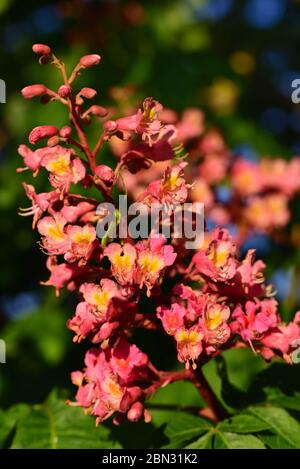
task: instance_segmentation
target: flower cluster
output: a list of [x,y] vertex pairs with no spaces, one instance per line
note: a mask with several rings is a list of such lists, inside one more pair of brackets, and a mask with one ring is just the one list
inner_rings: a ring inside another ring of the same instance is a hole
[[[189,153],[189,164],[186,171],[186,177],[188,182],[192,183],[193,189],[190,193],[190,199],[195,202],[199,201],[205,204],[206,216],[213,226],[235,226],[235,240],[239,247],[252,233],[263,233],[275,238],[280,229],[284,228],[290,220],[291,215],[289,205],[291,201],[300,190],[300,157],[295,157],[288,161],[281,158],[272,158],[248,159],[244,156],[232,152],[228,149],[220,132],[214,129],[206,130],[203,113],[197,109],[189,109],[184,112],[181,118],[172,110],[164,109],[161,117],[167,128],[174,127],[169,139],[176,151],[178,144],[184,144]],[[124,180],[129,192],[133,194],[144,190],[153,179],[161,178],[163,172],[170,163],[167,150],[159,162],[155,164],[148,170],[142,171],[134,177],[129,171],[124,173]],[[112,140],[111,146],[113,152],[118,158],[124,150],[124,144],[121,148]],[[130,154],[131,142],[125,142],[126,148]]]
[[[241,224],[266,229],[282,226],[289,218],[287,202],[299,188],[299,161],[284,162],[263,160],[257,165],[232,158],[220,135],[212,131],[204,134],[202,112],[193,109],[187,110],[179,121],[172,111],[166,110],[152,98],[146,98],[138,110],[113,119],[111,110],[99,105],[87,105],[87,101],[96,96],[96,90],[85,87],[76,92],[74,83],[79,73],[98,64],[101,57],[95,54],[82,57],[69,76],[63,63],[56,58],[49,46],[38,44],[32,46],[41,64],[49,63],[58,68],[64,83],[55,91],[40,84],[27,86],[21,91],[25,99],[39,97],[43,105],[56,100],[67,108],[71,123],[61,128],[51,125],[35,127],[28,136],[30,145],[47,143],[35,150],[23,144],[18,149],[25,166],[17,171],[31,170],[35,178],[41,170],[48,174],[50,190],[38,194],[32,184],[23,183],[25,191],[32,204],[28,209],[21,209],[21,215],[33,215],[33,225],[41,236],[39,244],[46,256],[50,277],[44,284],[55,288],[58,295],[62,287],[76,293],[78,300],[76,310],[66,325],[74,334],[74,343],[87,339],[94,344],[85,356],[85,369],[72,373],[72,382],[78,386],[76,403],[96,417],[98,423],[114,415],[114,422],[119,423],[127,417],[131,422],[143,418],[147,423],[152,417],[144,407],[145,401],[158,388],[178,379],[185,379],[197,384],[202,365],[225,349],[248,346],[267,360],[278,356],[290,363],[294,345],[300,336],[300,312],[290,324],[284,324],[281,320],[271,287],[266,284],[263,273],[264,263],[255,259],[255,250],[249,250],[243,259],[239,258],[236,242],[226,229],[219,227],[205,234],[204,244],[196,251],[188,250],[182,241],[174,238],[174,217],[176,208],[187,201],[201,201],[220,226],[234,214]],[[103,238],[97,236],[96,225],[102,215],[96,210],[100,200],[115,204],[113,188],[125,186],[133,201],[142,201],[149,209],[154,203],[168,208],[170,237],[151,232],[147,239],[135,240],[129,233],[125,240],[118,236],[111,238],[109,229]],[[147,356],[132,343],[136,328],[154,329],[173,338],[179,361],[186,365],[181,371],[158,371]],[[228,204],[218,205],[214,200],[216,186],[227,177],[229,170],[232,175],[234,194]],[[114,169],[98,161],[100,152],[106,143],[120,159]],[[85,128],[92,120],[102,129],[93,149],[89,144]],[[190,160],[183,156],[181,142],[186,143],[190,153]],[[206,389],[205,396],[210,392],[210,403],[214,399],[212,391]],[[90,196],[91,189],[98,190],[98,196]]]

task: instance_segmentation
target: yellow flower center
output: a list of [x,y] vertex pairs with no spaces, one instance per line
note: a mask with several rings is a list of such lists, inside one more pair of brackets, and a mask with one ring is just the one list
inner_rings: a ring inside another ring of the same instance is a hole
[[127,270],[131,269],[133,264],[130,255],[125,253],[126,254],[121,255],[120,253],[117,253],[113,255],[112,262],[114,266],[122,270],[129,269]]
[[101,386],[104,391],[111,395],[114,399],[118,400],[121,399],[123,394],[120,386],[114,379],[110,378],[106,378],[102,383]]
[[110,295],[108,290],[105,290],[101,291],[97,291],[92,294],[92,303],[100,309],[98,310],[106,309],[110,299]]
[[59,225],[55,224],[56,225],[50,225],[48,228],[47,233],[50,238],[55,241],[60,241],[64,239],[65,237],[65,235],[63,231]]
[[177,185],[178,181],[178,174],[174,173],[171,173],[167,180],[164,183],[164,189],[169,190],[167,191],[172,191],[176,190]]
[[153,275],[157,274],[164,266],[163,260],[160,257],[151,255],[152,254],[145,254],[139,258],[139,265],[143,271],[146,271]]
[[49,162],[48,167],[47,169],[51,172],[59,176],[61,176],[68,172],[70,168],[70,163],[68,158],[64,155],[59,155],[56,159]]
[[207,312],[206,316],[205,321],[207,328],[213,330],[217,328],[222,322],[223,318],[222,317],[222,312],[221,308],[217,308],[215,309],[211,309]]
[[83,231],[79,231],[72,236],[72,240],[76,243],[81,244],[88,244],[88,243],[93,241],[93,234],[89,232]]
[[208,257],[214,263],[216,267],[222,267],[226,262],[228,258],[229,253],[228,252],[228,248],[225,246],[216,246],[218,247],[213,247],[210,252]]
[[202,338],[202,334],[201,333],[194,330],[190,331],[184,330],[179,330],[176,336],[177,341],[181,344],[184,345],[189,344],[193,345],[198,343]]

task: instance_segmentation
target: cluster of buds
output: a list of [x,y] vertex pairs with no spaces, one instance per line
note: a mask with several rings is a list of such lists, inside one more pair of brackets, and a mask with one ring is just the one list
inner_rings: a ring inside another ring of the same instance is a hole
[[[50,125],[36,127],[29,133],[29,144],[34,145],[46,140],[45,146],[34,149],[22,144],[18,149],[25,166],[17,171],[31,170],[35,178],[42,170],[49,174],[49,191],[37,194],[33,184],[23,183],[26,193],[32,204],[28,209],[21,209],[21,215],[33,215],[33,226],[41,234],[40,247],[46,255],[50,278],[43,284],[55,287],[57,295],[63,287],[77,294],[78,304],[66,326],[74,333],[74,343],[89,339],[94,345],[85,356],[85,370],[72,373],[72,382],[78,386],[75,403],[96,417],[98,423],[112,416],[116,425],[126,418],[133,422],[141,418],[148,422],[152,419],[145,405],[146,399],[158,389],[175,380],[184,379],[197,384],[204,363],[229,348],[247,346],[268,360],[277,356],[291,363],[294,342],[300,338],[300,312],[289,325],[281,321],[271,287],[266,285],[263,274],[264,262],[254,260],[255,252],[250,249],[244,259],[239,259],[235,243],[226,229],[220,227],[205,235],[204,245],[196,251],[188,250],[182,241],[174,238],[174,215],[177,208],[188,200],[200,200],[206,204],[208,199],[201,199],[199,185],[213,184],[223,179],[228,167],[228,153],[219,135],[201,137],[203,129],[202,114],[193,110],[187,111],[178,123],[173,114],[152,98],[146,98],[138,110],[128,115],[111,119],[110,110],[98,105],[86,106],[86,102],[98,94],[92,88],[82,88],[78,93],[74,89],[74,82],[81,71],[98,64],[101,57],[95,54],[82,57],[70,75],[48,46],[39,44],[32,47],[40,57],[40,64],[50,63],[60,70],[63,83],[56,92],[42,85],[29,85],[21,91],[25,98],[41,97],[42,104],[58,101],[67,108],[71,121],[62,128]],[[111,239],[109,230],[101,239],[97,234],[96,226],[100,216],[96,208],[101,201],[114,203],[113,187],[123,187],[124,180],[133,201],[142,201],[149,209],[153,203],[167,207],[170,218],[170,237],[151,232],[147,239],[137,240],[128,233],[125,240],[116,234],[116,239]],[[185,364],[181,371],[161,371],[156,369],[146,354],[131,342],[136,328],[152,329],[173,337],[179,361]],[[264,162],[256,170],[266,178],[255,178],[255,184],[261,184],[257,190],[266,192],[265,197],[269,197],[267,188],[281,187],[289,198],[299,186],[274,175]],[[179,142],[188,140],[201,149],[202,160],[195,174],[195,150],[193,146],[191,163],[178,152]],[[114,169],[102,163],[99,154],[106,143],[119,155],[119,161]],[[85,128],[93,117],[100,129],[98,139],[93,149],[89,144]],[[236,191],[246,190],[240,179],[244,167],[239,161],[231,166]],[[298,162],[292,162],[283,169],[294,172]],[[214,401],[213,392],[206,389],[204,396],[210,394],[209,405]],[[91,189],[98,190],[98,196],[90,196]],[[212,410],[218,418],[216,405]]]

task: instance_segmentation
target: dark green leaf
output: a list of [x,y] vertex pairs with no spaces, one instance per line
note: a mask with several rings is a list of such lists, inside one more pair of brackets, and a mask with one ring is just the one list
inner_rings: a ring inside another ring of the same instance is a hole
[[219,449],[264,449],[265,447],[263,443],[256,437],[252,435],[242,435],[229,432],[217,432],[215,439],[214,448]]
[[212,428],[212,424],[207,420],[186,413],[180,412],[181,413],[174,414],[174,416],[168,425],[166,426],[165,431],[166,436],[169,438],[170,442],[166,447],[175,448],[179,448],[184,446],[184,444],[190,441],[194,438],[201,435],[206,432]]
[[253,415],[244,414],[240,414],[232,417],[220,423],[217,428],[222,431],[228,432],[241,433],[253,433],[258,432],[269,429],[270,425],[266,422],[265,422],[258,418]]
[[212,432],[209,432],[203,435],[195,441],[191,443],[184,448],[188,449],[211,449],[212,447],[212,439],[213,435]]
[[11,434],[16,426],[17,422],[26,415],[29,411],[29,406],[23,404],[19,404],[12,407],[6,411],[0,411],[0,448],[4,448],[7,446],[8,440]]
[[85,416],[81,408],[67,406],[63,400],[58,399],[54,392],[44,404],[32,407],[30,412],[25,419],[21,420],[18,425],[15,437],[13,441],[12,448],[46,448],[50,449],[63,448],[75,449],[80,448],[114,448],[119,446],[115,441],[110,441],[110,432],[105,426],[95,427],[95,418]]
[[284,409],[275,407],[252,407],[247,410],[250,414],[255,416],[262,420],[265,423],[269,425],[272,432],[280,436],[284,440],[286,444],[291,446],[295,448],[300,448],[300,424],[285,411]]

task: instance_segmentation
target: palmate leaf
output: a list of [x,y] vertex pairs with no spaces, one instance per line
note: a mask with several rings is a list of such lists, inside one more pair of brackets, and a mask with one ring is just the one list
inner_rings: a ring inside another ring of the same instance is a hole
[[185,449],[212,449],[213,439],[213,434],[211,430],[210,432],[208,432],[203,435],[195,441],[186,446],[185,445]]
[[254,415],[242,413],[234,416],[229,419],[227,419],[220,423],[217,428],[221,431],[226,432],[245,434],[255,433],[270,429],[270,425],[266,422],[263,421]]
[[300,425],[294,418],[289,415],[287,411],[281,408],[275,407],[250,407],[247,411],[251,415],[253,415],[258,418],[263,422],[269,425],[270,430],[272,435],[273,434],[281,438],[270,440],[274,446],[276,442],[281,445],[276,447],[287,447],[300,448]]
[[253,435],[243,435],[229,432],[225,432],[217,431],[214,442],[214,448],[217,449],[264,449],[265,447],[263,443],[260,439]]
[[7,411],[0,411],[0,449],[4,448],[8,446],[12,437],[12,433],[13,433],[19,420],[25,417],[30,411],[30,407],[25,404],[18,404],[13,406]]
[[82,448],[86,449],[101,448],[162,448],[215,449],[262,449],[266,447],[271,448],[300,448],[300,424],[282,408],[274,407],[250,407],[216,425],[201,417],[178,409],[174,410],[152,409],[153,419],[151,425],[141,422],[137,424],[129,423],[118,427],[106,422],[98,427],[95,426],[95,419],[85,415],[81,408],[67,406],[64,400],[58,397],[56,392],[52,392],[44,404],[31,406],[24,404],[19,404],[6,411],[0,411],[0,448],[50,448],[54,449],[65,448]]
[[170,441],[168,445],[164,446],[166,448],[181,448],[187,443],[196,437],[201,435],[211,429],[212,425],[208,420],[182,412],[175,414],[170,422],[165,429],[165,434],[169,439]]
[[117,442],[110,439],[110,430],[104,426],[95,427],[95,418],[85,416],[81,408],[67,406],[63,400],[58,398],[56,393],[52,393],[44,404],[32,407],[26,417],[19,420],[16,430],[16,433],[12,443],[11,448],[59,449],[64,448],[72,449],[115,448],[120,447]]

